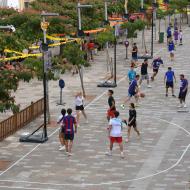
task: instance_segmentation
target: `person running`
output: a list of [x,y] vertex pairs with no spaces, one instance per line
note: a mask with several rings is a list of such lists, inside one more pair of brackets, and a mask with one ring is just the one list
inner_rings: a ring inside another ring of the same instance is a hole
[[151,78],[152,81],[154,81],[154,79],[158,73],[160,65],[162,64],[163,66],[163,59],[162,61],[161,57],[157,57],[159,58],[154,59],[152,63],[153,70],[153,74]]
[[72,109],[70,108],[66,110],[68,115],[64,117],[63,122],[64,129],[65,139],[66,152],[68,156],[72,156],[71,152],[72,150],[73,142],[74,138],[74,134],[77,133],[77,123],[75,117],[74,117],[70,114],[72,114]]
[[138,129],[137,128],[136,120],[137,114],[136,112],[134,103],[131,103],[130,106],[129,113],[128,128],[128,139],[127,137],[126,142],[129,142],[130,138],[131,131],[131,127],[133,127],[136,132],[138,136],[139,137],[140,137],[140,133]]
[[110,143],[109,152],[105,155],[112,156],[113,145],[114,143],[118,143],[120,150],[121,159],[122,158],[124,158],[123,148],[122,135],[122,121],[123,120],[119,119],[119,113],[120,112],[116,111],[114,113],[114,118],[110,119],[108,133],[110,139]]
[[136,44],[137,43],[134,43],[132,49],[132,59],[135,63],[135,65],[138,59],[138,48]]
[[168,97],[168,89],[171,88],[172,90],[172,96],[175,97],[176,97],[174,94],[174,80],[175,78],[175,82],[176,84],[176,79],[174,71],[173,72],[171,67],[168,67],[168,71],[165,73],[164,82],[166,85],[166,97]]
[[128,74],[129,86],[134,79],[135,79],[136,75],[136,71],[134,71],[134,67],[135,66],[131,65],[131,68],[128,72]]
[[179,96],[180,104],[179,108],[183,108],[181,107],[187,108],[187,106],[185,102],[187,93],[188,91],[188,80],[186,79],[185,78],[184,74],[181,74],[180,77],[180,89]]
[[110,119],[114,117],[115,116],[114,113],[116,111],[115,100],[113,96],[114,92],[113,90],[108,90],[108,104],[109,108],[107,112],[107,120],[110,121]]
[[126,100],[125,100],[123,104],[122,105],[121,103],[121,108],[124,109],[125,107],[125,106],[124,103],[125,104],[129,101],[130,101],[133,96],[135,97],[136,103],[138,103],[139,96],[138,94],[139,90],[138,85],[138,81],[140,77],[139,75],[136,75],[135,79],[132,81],[129,87],[128,92],[128,96]]
[[139,85],[141,85],[143,80],[147,80],[147,87],[150,88],[151,88],[150,83],[149,85],[149,81],[148,66],[148,59],[144,59],[144,61],[141,66],[141,76],[140,80]]
[[174,61],[174,53],[175,47],[174,43],[172,39],[170,39],[168,45],[168,50],[170,53],[170,57],[171,61]]
[[61,150],[65,150],[65,146],[64,131],[63,120],[65,116],[66,112],[66,110],[64,109],[61,110],[61,115],[59,117],[57,121],[57,124],[60,124],[59,137],[60,142],[61,144],[59,148],[60,152]]
[[77,118],[77,123],[79,126],[80,122],[80,113],[81,111],[83,115],[86,120],[86,123],[88,123],[87,116],[84,109],[84,98],[82,94],[82,92],[78,92],[75,97],[75,106]]

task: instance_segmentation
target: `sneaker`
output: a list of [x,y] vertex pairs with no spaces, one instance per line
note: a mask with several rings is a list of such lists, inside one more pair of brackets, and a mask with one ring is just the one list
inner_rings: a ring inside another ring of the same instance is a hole
[[172,97],[176,98],[175,97],[177,96],[173,94]]
[[183,108],[183,105],[181,104],[177,107],[179,108]]
[[164,95],[167,97],[168,97],[168,94]]
[[152,88],[152,86],[150,85],[146,86],[149,88]]
[[61,146],[59,149],[59,151],[65,150],[65,146]]
[[72,153],[67,153],[67,155],[68,157],[72,156]]
[[123,104],[121,104],[120,107],[124,110],[125,109],[125,105]]
[[186,108],[187,108],[187,105],[185,103],[183,107]]
[[112,153],[110,152],[106,152],[106,154],[104,155],[111,156],[112,156]]
[[124,158],[124,153],[122,151],[120,155],[123,160]]
[[87,119],[85,123],[88,124],[89,122]]

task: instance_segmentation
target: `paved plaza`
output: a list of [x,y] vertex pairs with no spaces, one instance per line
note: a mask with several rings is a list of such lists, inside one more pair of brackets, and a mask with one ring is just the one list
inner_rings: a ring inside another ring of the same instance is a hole
[[[105,155],[105,153],[108,149],[109,143],[106,129],[108,124],[106,119],[107,101],[107,89],[97,88],[98,82],[104,79],[106,71],[106,61],[105,52],[101,52],[95,57],[95,61],[91,67],[85,69],[84,79],[87,96],[86,107],[89,123],[87,124],[82,120],[74,142],[73,156],[68,158],[63,151],[59,151],[58,128],[55,123],[57,117],[62,107],[55,104],[59,101],[59,90],[57,81],[49,82],[51,117],[52,123],[48,128],[49,140],[43,144],[34,144],[20,143],[19,138],[20,134],[27,131],[31,131],[36,128],[41,124],[42,120],[39,119],[20,131],[16,134],[4,140],[0,145],[1,152],[0,157],[0,189],[5,190],[9,189],[54,190],[147,190],[186,190],[190,188],[190,113],[177,113],[178,99],[171,96],[165,97],[164,76],[168,66],[173,66],[177,79],[175,95],[178,95],[179,83],[179,76],[182,72],[190,81],[190,73],[189,71],[190,61],[189,57],[190,53],[190,28],[184,28],[184,29],[184,46],[177,46],[175,62],[171,62],[167,51],[166,44],[159,44],[155,41],[155,56],[160,55],[164,61],[164,67],[161,67],[158,75],[155,81],[151,83],[152,88],[147,88],[145,82],[141,86],[142,91],[146,94],[146,97],[140,101],[140,105],[137,109],[138,127],[141,133],[141,139],[137,138],[133,131],[130,143],[124,143],[124,148],[125,158],[121,159],[117,145],[115,146],[112,158]],[[125,47],[122,45],[118,45],[117,54],[117,73],[118,87],[114,89],[117,107],[121,114],[121,118],[128,118],[128,108],[121,110],[119,106],[127,95],[128,83],[126,79],[126,74],[129,68],[129,62],[124,61],[125,55]],[[16,95],[17,101],[25,105],[42,97],[42,83],[34,79],[31,84],[22,83]],[[80,88],[79,77],[66,73],[63,77],[66,83],[66,87],[63,92],[64,102],[66,102],[66,108],[70,107],[74,108],[74,95]],[[125,127],[123,131],[124,140],[127,135],[127,128]],[[187,104],[190,108],[190,97],[188,95]],[[141,49],[141,36],[140,34],[138,40]],[[152,69],[148,70],[152,75]]]

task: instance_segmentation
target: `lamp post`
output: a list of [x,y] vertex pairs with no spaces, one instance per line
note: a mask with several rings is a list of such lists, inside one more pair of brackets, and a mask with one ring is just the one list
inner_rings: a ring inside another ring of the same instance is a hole
[[48,47],[46,35],[47,29],[49,24],[50,23],[46,22],[46,17],[55,16],[59,16],[59,14],[57,13],[48,13],[42,12],[41,16],[42,18],[41,27],[43,31],[43,42],[42,46],[43,56],[43,83],[44,99],[44,126],[43,131],[44,137],[43,135],[44,141],[46,141],[48,140],[47,131],[47,111],[48,91],[47,86],[48,88],[47,79],[47,61],[49,60],[46,60],[47,58]]
[[92,8],[92,5],[82,5],[81,6],[80,1],[78,1],[77,6],[78,20],[78,35],[79,37],[82,30],[82,25],[81,12],[81,8]]

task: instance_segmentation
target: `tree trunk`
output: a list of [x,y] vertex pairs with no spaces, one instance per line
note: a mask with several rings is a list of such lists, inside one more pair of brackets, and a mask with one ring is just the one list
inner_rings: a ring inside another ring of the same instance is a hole
[[83,76],[83,72],[82,67],[78,66],[77,66],[79,74],[81,85],[83,96],[86,97],[86,95],[84,87]]

